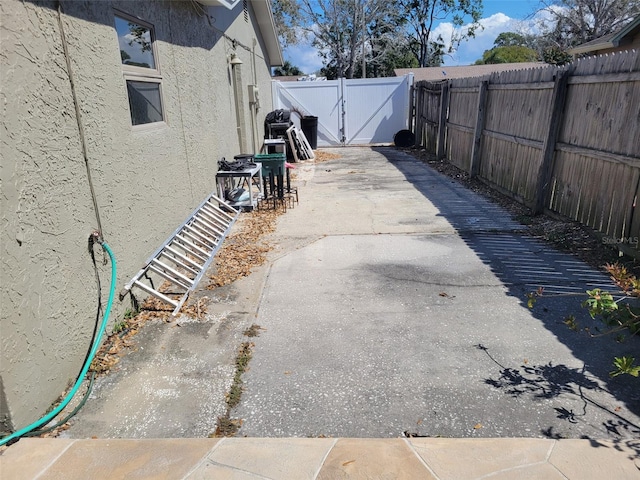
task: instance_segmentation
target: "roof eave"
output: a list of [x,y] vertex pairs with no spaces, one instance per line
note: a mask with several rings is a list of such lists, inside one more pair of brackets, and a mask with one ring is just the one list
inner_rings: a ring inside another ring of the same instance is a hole
[[263,40],[264,40],[269,65],[273,67],[278,66],[282,66],[284,62],[282,51],[279,41],[273,16],[269,0],[253,0],[252,3]]
[[575,47],[568,50],[568,53],[574,55],[592,52],[598,51],[606,49],[613,48],[617,46],[614,42],[610,41],[597,44],[586,45],[580,45]]
[[640,15],[639,15],[622,29],[613,36],[612,41],[615,46],[619,46],[620,42],[629,34],[633,31],[640,26]]

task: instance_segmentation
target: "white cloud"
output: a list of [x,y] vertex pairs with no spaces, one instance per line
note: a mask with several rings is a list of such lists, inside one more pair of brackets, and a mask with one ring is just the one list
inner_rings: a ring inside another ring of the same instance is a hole
[[297,28],[296,35],[299,40],[299,44],[287,46],[283,52],[284,58],[289,61],[292,65],[297,67],[304,73],[308,75],[318,72],[324,65],[323,60],[320,56],[318,50],[310,44],[313,37],[312,32],[317,28],[314,24],[310,29],[305,29]]
[[[475,37],[463,41],[452,53],[445,56],[444,61],[444,66],[467,65],[472,64],[483,56],[484,51],[493,48],[496,37],[501,33],[511,31],[530,33],[537,33],[541,22],[548,22],[552,16],[550,12],[539,11],[529,20],[518,20],[501,13],[496,13],[480,20],[481,28],[476,30]],[[301,43],[298,45],[287,47],[284,52],[284,56],[294,65],[301,69],[306,75],[316,72],[323,66],[323,62],[315,48],[308,43]],[[442,22],[432,31],[432,39],[441,34],[447,49],[451,43],[453,33],[458,33],[467,29],[469,24],[456,29],[451,22]]]
[[[491,49],[497,36],[501,33],[515,30],[520,22],[502,13],[497,13],[486,18],[481,19],[479,23],[483,27],[476,30],[475,37],[461,42],[457,49],[449,55],[445,56],[445,66],[466,65],[472,64],[477,60],[481,58],[485,50]],[[452,35],[455,32],[465,31],[469,25],[462,26],[460,30],[454,30],[453,24],[449,23],[441,23],[433,32],[434,38],[441,34],[445,42],[447,49],[451,43]]]
[[553,28],[558,18],[558,14],[563,15],[568,11],[567,7],[556,5],[551,5],[536,12],[531,19],[521,25],[521,32],[537,35],[541,33],[542,31]]
[[321,58],[317,49],[307,44],[297,44],[299,45],[290,46],[285,49],[283,53],[284,53],[285,60],[289,60],[291,64],[297,67],[306,74],[311,74],[319,71],[323,64],[323,59]]

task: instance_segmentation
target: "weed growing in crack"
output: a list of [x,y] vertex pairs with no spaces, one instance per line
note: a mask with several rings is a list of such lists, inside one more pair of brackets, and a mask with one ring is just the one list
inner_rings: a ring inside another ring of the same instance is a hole
[[[252,351],[255,343],[246,341],[241,344],[235,361],[236,369],[233,381],[229,391],[226,396],[227,412],[222,416],[218,417],[216,431],[208,436],[211,437],[221,437],[234,436],[242,425],[243,420],[231,418],[231,410],[237,406],[241,399],[243,388],[242,374],[248,370],[248,366],[252,356]],[[246,337],[256,337],[262,329],[259,325],[254,324],[243,332]]]

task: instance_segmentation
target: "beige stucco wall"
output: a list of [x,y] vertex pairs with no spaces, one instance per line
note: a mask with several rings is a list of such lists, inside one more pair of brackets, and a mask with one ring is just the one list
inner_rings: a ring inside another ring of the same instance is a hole
[[[256,34],[252,9],[247,24],[240,4],[233,12],[217,6],[208,10],[215,20],[210,23],[194,9],[192,2],[142,1],[98,2],[64,1],[62,17],[84,129],[89,165],[105,239],[118,260],[117,292],[138,270],[144,261],[215,187],[216,161],[223,156],[230,158],[239,152],[229,55],[235,52],[241,60],[245,111],[241,112],[251,146],[251,128],[246,86],[253,79],[251,53],[240,45],[251,47],[256,37],[257,74],[260,91],[269,92],[270,75],[262,42]],[[90,343],[96,319],[98,292],[95,271],[87,247],[88,236],[97,226],[58,23],[57,2],[0,1],[0,97],[2,108],[2,127],[0,131],[1,187],[0,380],[0,419],[8,428],[19,429],[39,418],[78,374]],[[113,17],[114,7],[155,25],[166,123],[140,131],[132,129]],[[103,257],[96,246],[103,307],[108,294],[111,266],[102,264]],[[116,301],[108,330],[131,304],[128,298]],[[262,95],[258,123],[262,138],[262,120],[271,107],[270,95]],[[227,39],[210,25],[225,31]]]

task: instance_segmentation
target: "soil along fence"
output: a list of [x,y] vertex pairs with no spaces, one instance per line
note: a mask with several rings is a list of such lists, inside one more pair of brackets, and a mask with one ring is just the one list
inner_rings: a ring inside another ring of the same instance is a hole
[[587,58],[564,67],[546,67],[498,73],[483,77],[456,79],[446,82],[417,82],[414,87],[416,145],[450,162],[538,212],[548,210],[580,222],[602,233],[604,242],[618,245],[623,251],[640,256],[640,205],[636,209],[640,188],[640,51],[630,51],[611,55]]

